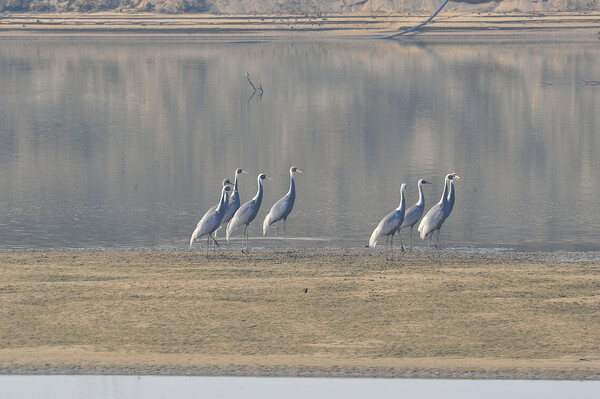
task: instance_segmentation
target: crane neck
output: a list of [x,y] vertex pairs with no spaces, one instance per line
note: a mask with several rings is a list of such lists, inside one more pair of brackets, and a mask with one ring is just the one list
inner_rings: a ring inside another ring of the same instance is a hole
[[226,208],[226,204],[228,203],[228,193],[225,189],[225,186],[222,190],[220,201],[216,209],[216,212],[219,213],[224,212]]
[[238,174],[236,173],[234,180],[234,192],[237,192],[238,190]]
[[445,205],[446,204],[448,203],[448,188],[450,179],[446,178],[445,181],[444,185],[444,189],[441,200],[440,202]]
[[262,182],[260,178],[257,179],[258,188],[257,193],[254,197],[253,199],[254,201],[258,201],[260,205],[261,200],[262,202],[263,189]]
[[419,197],[418,201],[416,205],[419,206],[423,206],[424,204],[423,183],[419,183],[418,186],[419,193]]
[[402,188],[401,191],[400,203],[397,209],[399,211],[403,211],[405,208],[405,201],[404,188]]
[[450,179],[448,186],[449,184],[449,192],[447,198],[448,203],[453,204],[455,199],[455,195],[454,182],[451,180]]
[[294,176],[292,172],[290,172],[290,187],[288,193],[288,195],[295,195],[295,183]]

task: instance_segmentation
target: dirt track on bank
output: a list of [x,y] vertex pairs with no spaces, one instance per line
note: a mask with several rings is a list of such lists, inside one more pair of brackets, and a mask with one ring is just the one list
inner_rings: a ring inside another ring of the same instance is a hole
[[323,251],[257,251],[248,255],[223,250],[207,260],[202,251],[83,252],[12,252],[0,254],[0,373],[107,373],[241,375],[421,376],[519,378],[600,378],[600,260],[583,255],[485,254],[446,253],[440,258],[429,259],[420,252],[398,257],[394,262],[386,261],[381,252],[355,250]]

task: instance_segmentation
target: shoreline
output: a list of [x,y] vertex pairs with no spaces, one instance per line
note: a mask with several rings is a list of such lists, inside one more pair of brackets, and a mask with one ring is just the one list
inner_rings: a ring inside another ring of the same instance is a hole
[[[0,37],[6,38],[13,37],[46,35],[73,36],[104,35],[179,36],[207,40],[250,40],[313,39],[373,39],[418,25],[431,15],[422,13],[388,14],[348,13],[311,15],[236,15],[190,14],[112,13],[108,12],[88,14],[70,13],[41,14],[27,13],[12,13],[0,17]],[[446,11],[441,13],[430,23],[422,28],[417,35],[412,34],[399,37],[439,38],[447,36],[485,37],[513,37],[523,35],[530,37],[541,37],[551,34],[568,37],[600,37],[600,12],[512,13],[499,13]]]
[[354,250],[260,250],[244,256],[237,251],[218,251],[207,260],[203,250],[123,252],[0,252],[0,338],[0,374],[150,375],[425,378],[591,380],[600,380],[600,336],[596,333],[600,317],[600,259],[580,253],[560,254],[503,253],[479,254],[443,251],[441,258],[427,258],[421,249],[386,262],[383,251]]

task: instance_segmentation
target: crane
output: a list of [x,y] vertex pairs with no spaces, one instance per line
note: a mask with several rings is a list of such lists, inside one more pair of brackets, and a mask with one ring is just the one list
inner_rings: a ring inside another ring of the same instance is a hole
[[405,213],[404,220],[401,226],[400,225],[400,230],[406,227],[410,227],[410,231],[409,235],[410,245],[409,250],[412,251],[412,233],[414,225],[418,222],[424,213],[425,203],[423,191],[423,184],[433,184],[423,179],[419,179],[418,184],[419,198],[416,204],[407,209]]
[[446,175],[444,182],[444,188],[442,196],[439,202],[432,207],[423,218],[420,223],[418,229],[420,236],[423,241],[428,235],[430,238],[429,246],[433,238],[433,233],[437,231],[435,245],[438,250],[438,256],[439,254],[439,232],[442,225],[450,213],[451,209],[449,205],[449,182],[455,178],[459,179],[460,177],[453,173]]
[[249,201],[240,206],[240,207],[235,213],[229,222],[226,229],[226,238],[229,244],[231,233],[239,227],[245,224],[245,226],[242,238],[242,252],[244,252],[244,237],[246,241],[246,248],[248,245],[248,239],[247,230],[248,226],[254,219],[257,215],[262,202],[263,190],[262,182],[265,178],[271,180],[264,173],[260,173],[257,178],[258,187],[257,194]]
[[[238,167],[235,172],[233,192],[231,194],[229,198],[227,208],[224,215],[223,219],[221,223],[226,225],[231,219],[240,206],[240,199],[238,189],[238,177],[241,173],[246,174],[247,172]],[[216,239],[218,230],[222,227],[220,225],[214,234]]]
[[263,236],[266,235],[266,231],[272,224],[277,223],[275,237],[275,247],[277,244],[277,237],[279,222],[283,219],[284,241],[284,249],[286,244],[286,229],[285,231],[286,220],[293,208],[296,196],[294,176],[296,172],[303,173],[293,165],[289,170],[290,178],[290,188],[286,195],[275,203],[271,208],[269,212],[266,216],[263,223]]
[[384,217],[380,222],[371,235],[369,242],[369,247],[375,247],[379,239],[384,236],[391,236],[390,250],[391,254],[391,260],[393,260],[393,236],[399,229],[404,220],[405,212],[405,198],[404,194],[407,185],[403,183],[400,190],[401,194],[399,207]]
[[230,189],[230,183],[228,179],[223,180],[223,186],[220,199],[218,205],[208,210],[197,224],[196,228],[192,234],[190,241],[190,247],[193,246],[194,241],[205,235],[208,235],[207,242],[207,258],[208,256],[209,247],[211,238],[218,247],[218,243],[214,237],[212,237],[212,233],[219,227],[224,216],[227,204],[228,192]]

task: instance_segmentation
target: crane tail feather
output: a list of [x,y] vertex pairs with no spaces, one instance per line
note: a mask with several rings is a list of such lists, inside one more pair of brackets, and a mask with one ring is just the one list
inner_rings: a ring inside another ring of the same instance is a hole
[[231,233],[239,227],[237,223],[238,221],[239,220],[235,217],[237,215],[234,215],[234,217],[228,222],[226,230],[226,239],[229,244]]
[[427,225],[427,219],[425,218],[423,219],[422,219],[419,225],[417,230],[418,230],[420,238],[423,240],[427,237],[429,228]]
[[226,239],[228,243],[230,239],[230,235],[232,231],[232,227],[231,229],[233,219],[227,224],[226,231]]
[[265,236],[267,230],[272,223],[271,220],[271,213],[269,213],[265,218],[263,224],[263,236]]
[[197,227],[194,231],[191,237],[190,242],[190,248],[192,247],[194,242],[198,237],[199,228]]
[[378,229],[375,229],[372,234],[369,241],[369,247],[373,248],[374,247],[375,247],[380,237],[379,238],[379,233]]

